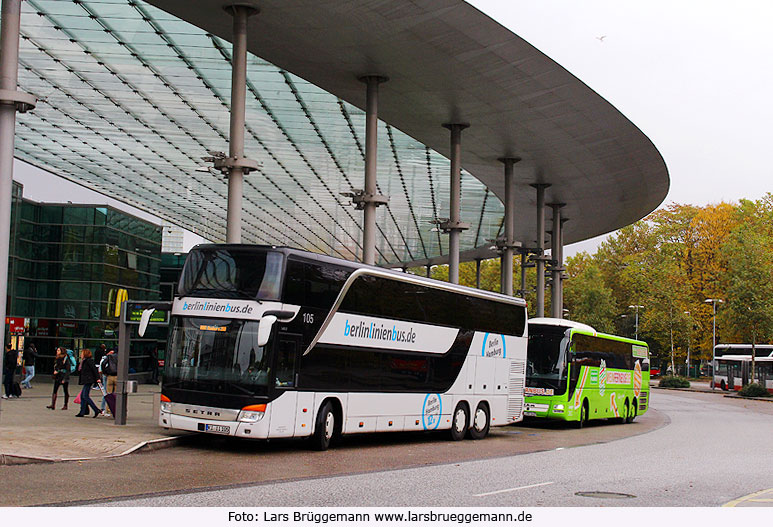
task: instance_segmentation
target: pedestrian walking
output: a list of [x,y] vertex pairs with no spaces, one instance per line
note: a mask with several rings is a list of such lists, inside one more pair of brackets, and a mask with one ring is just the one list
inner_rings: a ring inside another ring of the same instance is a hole
[[90,397],[90,391],[93,385],[99,381],[99,373],[93,359],[92,352],[86,348],[81,351],[81,361],[79,367],[79,382],[82,387],[80,394],[80,410],[76,417],[82,417],[88,415],[89,411],[89,407],[93,409],[95,418],[103,414]]
[[36,347],[34,343],[30,343],[23,353],[23,357],[25,377],[22,381],[22,387],[28,389],[32,388],[30,382],[35,375],[35,364],[38,354]]
[[64,394],[64,404],[62,410],[68,410],[69,396],[70,359],[65,349],[61,347],[57,347],[54,368],[53,377],[54,383],[51,404],[46,407],[54,411],[56,403],[59,387],[61,384]]
[[15,371],[17,364],[17,353],[11,349],[11,344],[5,344],[3,367],[3,380],[4,392],[1,398],[6,399],[13,398],[16,396],[13,392],[13,380]]

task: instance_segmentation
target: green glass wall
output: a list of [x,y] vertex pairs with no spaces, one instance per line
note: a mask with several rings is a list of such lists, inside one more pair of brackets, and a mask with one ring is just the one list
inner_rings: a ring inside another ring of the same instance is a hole
[[[124,295],[133,300],[160,300],[161,231],[159,226],[109,207],[67,204],[43,204],[21,199],[21,186],[15,186],[12,210],[13,225],[9,275],[9,291],[8,316],[24,320],[24,342],[35,342],[41,357],[37,364],[38,373],[51,372],[55,347],[60,345],[76,350],[84,348],[97,350],[103,342],[108,349],[117,347],[118,319],[115,305]],[[157,339],[150,335],[145,339],[133,338],[130,368],[138,373],[149,369],[149,348],[156,346]]]

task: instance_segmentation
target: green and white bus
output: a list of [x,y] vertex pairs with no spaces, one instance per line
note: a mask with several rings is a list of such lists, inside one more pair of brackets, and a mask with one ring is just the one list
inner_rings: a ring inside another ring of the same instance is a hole
[[624,423],[629,423],[647,410],[649,391],[649,352],[646,342],[596,332],[591,326],[563,319],[535,318],[528,321],[528,344],[524,415],[570,421],[582,427],[591,419],[613,418]]

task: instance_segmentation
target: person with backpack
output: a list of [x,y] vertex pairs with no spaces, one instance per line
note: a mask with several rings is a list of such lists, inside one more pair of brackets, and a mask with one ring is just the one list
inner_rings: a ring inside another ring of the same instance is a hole
[[70,358],[65,349],[61,347],[56,347],[56,355],[53,375],[54,383],[51,404],[46,408],[54,410],[55,408],[59,386],[63,386],[64,396],[64,404],[62,410],[68,410],[69,392]]
[[80,394],[80,410],[76,417],[82,417],[88,415],[89,407],[93,409],[95,418],[103,414],[90,397],[90,391],[92,386],[99,381],[99,373],[93,359],[92,352],[86,348],[81,351],[81,361],[79,367],[79,374],[80,378],[79,383],[82,387]]
[[[107,373],[108,365],[108,353],[106,352],[103,356],[99,363],[98,368],[101,375],[101,379],[102,385],[106,390],[108,385],[107,381],[108,377]],[[105,416],[110,417],[112,416],[108,408],[106,412],[107,403],[106,398],[107,391],[104,391],[100,407]],[[112,353],[112,350],[109,352]]]
[[107,352],[105,366],[102,372],[108,377],[105,386],[107,393],[115,393],[117,386],[117,380],[118,358],[116,351],[112,349]]
[[23,388],[28,389],[32,388],[30,382],[35,375],[35,362],[38,356],[36,347],[34,343],[30,343],[23,353],[24,370],[25,376],[21,383]]

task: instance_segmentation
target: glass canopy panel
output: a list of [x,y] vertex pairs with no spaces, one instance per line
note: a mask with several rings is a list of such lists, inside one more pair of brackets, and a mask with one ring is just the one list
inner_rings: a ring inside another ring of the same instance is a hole
[[[19,158],[131,204],[219,243],[225,239],[227,180],[202,160],[211,151],[228,152],[231,44],[140,1],[112,0],[70,2],[29,0],[23,4],[19,87],[40,98],[36,110],[18,116],[16,151]],[[244,180],[243,242],[289,245],[355,260],[362,256],[362,212],[354,209],[345,193],[363,187],[365,118],[363,111],[252,54],[248,59],[245,152],[261,166]],[[379,122],[378,191],[389,196],[389,205],[377,208],[377,259],[383,265],[430,258],[447,253],[447,236],[437,231],[433,222],[449,217],[449,160],[385,123]],[[460,236],[462,251],[487,244],[501,232],[503,206],[476,178],[462,172],[462,219],[472,226]]]

